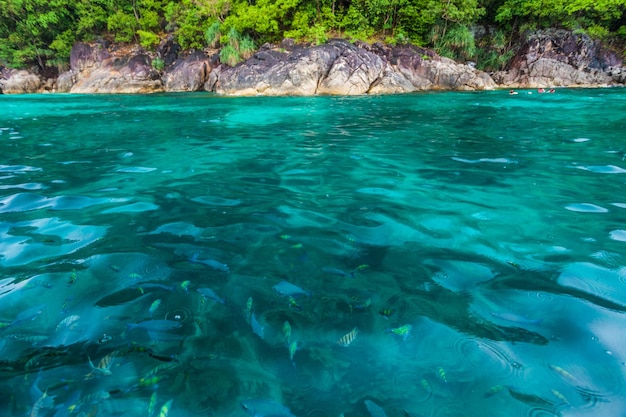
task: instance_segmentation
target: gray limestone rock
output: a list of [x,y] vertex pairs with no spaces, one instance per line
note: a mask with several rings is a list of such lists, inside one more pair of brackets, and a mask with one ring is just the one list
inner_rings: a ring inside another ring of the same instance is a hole
[[98,62],[93,58],[93,54],[84,54],[85,60],[78,58],[72,62],[72,71],[76,71],[76,81],[71,88],[70,93],[150,93],[163,91],[162,83],[158,72],[152,66],[151,58],[147,54],[140,53],[122,54],[118,56],[109,56]]
[[202,52],[197,51],[192,53],[186,58],[175,61],[172,66],[168,68],[162,78],[165,91],[174,92],[202,91],[209,77],[212,67],[210,58]]
[[56,92],[65,93],[69,93],[72,87],[76,81],[76,74],[73,70],[69,70],[60,74],[57,79],[56,84]]
[[378,44],[373,46],[361,43],[352,44],[344,40],[332,40],[324,45],[306,47],[283,43],[280,48],[266,46],[248,60],[232,68],[224,67],[212,79],[210,85],[218,94],[235,95],[347,95],[402,93],[426,89],[492,89],[497,86],[489,76],[468,66],[438,56],[430,51],[415,47],[404,47],[392,48]]
[[624,82],[624,77],[616,76],[624,71],[622,60],[615,52],[602,47],[601,43],[590,38],[584,34],[576,34],[570,31],[560,30],[543,30],[530,33],[510,64],[508,71],[502,71],[494,74],[494,80],[505,87],[528,87],[533,88],[557,86],[577,87],[594,86],[607,86]]
[[8,70],[4,69],[0,78],[0,90],[4,94],[15,94],[34,93],[39,91],[42,86],[42,81],[39,76],[25,70]]

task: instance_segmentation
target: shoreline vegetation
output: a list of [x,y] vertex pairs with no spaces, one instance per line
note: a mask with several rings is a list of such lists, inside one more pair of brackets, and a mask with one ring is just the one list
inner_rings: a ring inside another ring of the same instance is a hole
[[625,83],[626,0],[552,0],[539,2],[530,0],[287,0],[278,2],[267,0],[132,0],[5,0],[0,11],[0,90],[3,94],[37,92],[108,93],[146,93],[162,91],[209,91],[231,95],[383,94],[435,89],[464,90],[555,87],[599,87],[621,85]]

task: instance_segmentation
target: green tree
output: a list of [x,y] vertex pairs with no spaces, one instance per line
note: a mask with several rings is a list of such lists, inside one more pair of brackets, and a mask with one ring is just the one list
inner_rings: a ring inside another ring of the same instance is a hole
[[433,22],[429,36],[431,45],[442,55],[457,59],[468,59],[472,58],[476,51],[474,36],[470,28],[485,12],[484,8],[480,7],[476,0],[431,0],[428,4],[426,13],[430,16]]
[[0,0],[0,59],[16,67],[24,67],[35,64],[43,71],[48,70],[50,62],[54,66],[58,61],[54,56],[61,54],[59,59],[69,57],[69,50],[66,45],[73,42],[73,29],[75,22],[75,9],[72,1],[66,0]]
[[513,27],[515,22],[519,20],[525,27],[534,28],[561,27],[573,29],[580,28],[585,29],[589,27],[596,26],[617,30],[622,19],[626,8],[626,0],[514,0],[507,0],[499,6],[494,18],[496,22]]
[[[275,42],[287,37],[318,43],[325,42],[331,35],[367,40],[382,39],[392,43],[411,41],[417,44],[435,48],[440,54],[460,59],[481,58],[491,68],[501,67],[511,52],[512,40],[526,29],[553,27],[562,27],[587,33],[593,37],[607,39],[626,38],[626,0],[0,0],[0,62],[16,67],[37,66],[43,70],[64,66],[75,41],[92,41],[101,37],[123,42],[138,42],[147,48],[153,48],[166,33],[173,34],[184,49],[201,49],[208,45],[225,47],[224,60],[231,63],[243,58],[254,49],[254,43]],[[488,28],[489,35],[481,38],[478,47],[473,35],[476,24]]]
[[254,4],[250,4],[246,1],[233,4],[231,12],[229,16],[224,20],[225,27],[233,27],[240,33],[251,33],[262,42],[270,41],[278,41],[282,39],[285,31],[289,29],[294,16],[300,5],[300,0],[258,0]]
[[83,0],[74,2],[76,7],[77,19],[75,26],[75,32],[77,37],[85,41],[89,41],[106,32],[108,20],[109,16],[114,13],[115,9],[113,0],[95,0],[87,1]]
[[394,35],[402,18],[403,13],[405,8],[410,4],[410,0],[354,0],[353,4],[367,20],[368,24],[377,32],[381,33],[383,37],[387,34]]
[[215,23],[221,23],[228,16],[231,6],[230,0],[181,0],[183,1],[169,2],[165,7],[165,18],[167,23],[166,30],[174,32],[179,43],[184,49],[202,49],[205,45],[205,36],[208,29]]

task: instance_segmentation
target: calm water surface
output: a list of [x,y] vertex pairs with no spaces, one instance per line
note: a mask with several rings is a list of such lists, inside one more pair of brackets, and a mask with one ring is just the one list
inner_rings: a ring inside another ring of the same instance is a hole
[[387,97],[221,98],[205,94],[137,96],[0,96],[0,345],[0,416],[278,416],[467,417],[626,416],[626,92],[622,90],[559,90],[556,94],[434,93]]

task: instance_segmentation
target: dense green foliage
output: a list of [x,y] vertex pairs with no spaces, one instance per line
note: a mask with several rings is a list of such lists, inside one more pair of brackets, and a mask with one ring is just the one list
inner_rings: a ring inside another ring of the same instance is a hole
[[[139,43],[146,49],[154,49],[167,34],[173,34],[183,48],[221,47],[221,60],[233,64],[249,56],[257,45],[292,37],[299,41],[323,43],[330,37],[345,37],[370,41],[381,40],[391,43],[412,43],[433,48],[443,55],[458,59],[476,60],[481,68],[498,69],[507,63],[513,39],[526,30],[552,27],[576,30],[604,40],[626,40],[626,0],[177,0],[0,0],[0,64],[18,67],[36,65],[43,70],[66,66],[73,42],[101,39]],[[486,28],[485,35],[477,38],[477,27]]]

